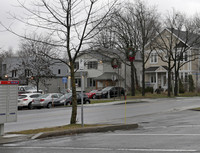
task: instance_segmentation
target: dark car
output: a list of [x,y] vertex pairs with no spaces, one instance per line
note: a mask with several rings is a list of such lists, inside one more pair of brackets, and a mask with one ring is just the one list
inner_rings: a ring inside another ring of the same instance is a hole
[[[72,93],[67,93],[69,94],[65,94],[65,100],[63,100],[60,102],[65,104],[63,105],[72,105]],[[83,94],[83,103],[86,104],[90,104],[90,100],[86,94]],[[81,104],[81,93],[77,93],[77,104]]]
[[109,86],[105,88],[104,88],[100,91],[97,92],[96,95],[97,98],[108,98],[111,97],[109,98],[120,96],[125,94],[125,91],[123,87],[119,87]]

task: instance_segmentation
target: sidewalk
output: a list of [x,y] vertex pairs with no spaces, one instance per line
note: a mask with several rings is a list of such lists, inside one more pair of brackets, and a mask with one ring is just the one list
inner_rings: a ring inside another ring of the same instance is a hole
[[93,127],[86,127],[68,130],[58,131],[47,132],[43,132],[33,135],[31,135],[7,134],[3,136],[0,136],[0,145],[3,144],[12,143],[29,140],[32,139],[32,140],[37,139],[39,139],[53,137],[65,135],[70,135],[86,133],[91,133],[104,132],[120,130],[131,130],[137,128],[138,128],[138,124],[118,124],[114,125],[103,126]]
[[16,134],[18,135],[14,134],[5,134],[4,136],[0,136],[0,145],[3,144],[11,143],[23,141],[29,140],[31,136],[29,135],[22,135]]

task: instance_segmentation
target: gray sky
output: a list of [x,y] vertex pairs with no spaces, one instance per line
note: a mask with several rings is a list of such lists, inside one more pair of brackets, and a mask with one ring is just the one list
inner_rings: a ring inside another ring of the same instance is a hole
[[[156,5],[158,9],[158,11],[162,13],[163,14],[168,12],[166,11],[172,11],[172,9],[183,12],[189,15],[192,15],[200,12],[200,0],[145,0],[151,5]],[[1,1],[0,10],[0,21],[6,25],[8,26],[12,21],[9,17],[8,12],[11,12],[16,14],[17,15],[23,14],[21,10],[13,6],[17,4],[17,0],[0,0]],[[0,27],[0,48],[7,50],[10,48],[13,48],[13,50],[17,50],[19,41],[19,38],[18,38],[14,35],[7,32],[2,32],[2,27]],[[14,30],[21,32],[23,35],[24,30],[24,26],[20,23],[15,22],[13,26],[16,29]],[[101,0],[104,1],[110,1],[108,0]],[[122,0],[125,1],[127,0]],[[128,0],[131,1],[133,0]]]

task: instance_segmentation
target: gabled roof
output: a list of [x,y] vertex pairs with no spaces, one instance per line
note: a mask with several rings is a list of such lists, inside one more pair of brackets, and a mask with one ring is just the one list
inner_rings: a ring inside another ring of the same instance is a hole
[[156,72],[157,70],[157,72],[162,71],[167,71],[168,69],[168,67],[166,66],[151,66],[153,67],[149,67],[146,69],[145,70],[146,73]]
[[182,43],[184,43],[181,45],[186,44],[187,44],[188,47],[200,47],[200,35],[190,32],[186,31],[176,30],[178,29],[167,28],[168,31],[172,33],[178,38],[179,38]]
[[119,77],[119,80],[124,80],[124,78],[123,78],[115,72],[104,72],[103,74],[95,78],[95,80],[99,80],[97,81],[104,80],[112,80],[112,78],[116,80],[118,80]]

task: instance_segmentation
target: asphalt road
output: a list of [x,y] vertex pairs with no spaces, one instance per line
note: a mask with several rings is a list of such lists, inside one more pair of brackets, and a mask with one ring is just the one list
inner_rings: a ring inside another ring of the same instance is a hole
[[[158,113],[162,112],[177,111],[192,107],[200,106],[199,98],[194,98],[179,98],[153,99],[147,99],[141,100],[139,104],[136,100],[132,102],[127,103],[126,108],[124,104],[120,103],[109,104],[85,105],[84,108],[84,123],[88,124],[93,123],[125,123],[125,116],[126,118],[126,123],[137,123],[142,121],[138,117],[140,116]],[[18,122],[9,123],[5,124],[5,132],[17,131],[31,129],[56,126],[65,125],[70,123],[71,111],[71,107],[67,107],[63,108],[43,109],[26,110],[18,111]],[[78,111],[78,115],[77,120],[79,124],[81,121],[81,110],[79,106]]]
[[[127,123],[139,123],[139,128],[135,130],[100,133],[85,134],[70,136],[65,136],[48,139],[34,140],[11,144],[5,144],[0,147],[0,153],[37,153],[41,152],[46,153],[119,153],[129,152],[138,153],[165,153],[172,152],[170,153],[178,152],[182,153],[184,152],[189,153],[196,152],[200,153],[200,144],[199,146],[200,138],[200,111],[195,111],[187,110],[187,108],[200,106],[199,98],[180,98],[176,99],[148,100],[148,102],[138,103],[131,103],[127,104]],[[100,122],[119,123],[124,122],[125,104],[113,104],[115,105],[93,106],[85,106],[85,112],[86,122],[99,123],[98,118]],[[36,111],[42,112],[38,116],[50,114],[56,114],[63,111],[66,112],[66,109],[62,108],[55,108],[57,109],[46,110],[48,109],[41,110],[37,110],[25,111],[20,111],[19,115],[22,117],[23,113],[32,114]],[[24,120],[24,124],[28,124]]]

